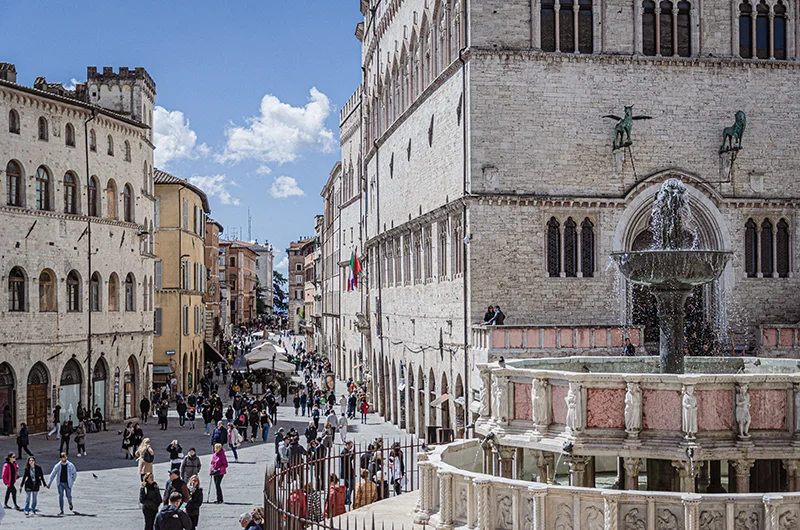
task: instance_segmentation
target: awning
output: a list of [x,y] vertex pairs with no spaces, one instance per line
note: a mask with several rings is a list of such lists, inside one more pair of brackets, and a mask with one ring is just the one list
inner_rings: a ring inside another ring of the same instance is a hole
[[264,343],[249,353],[244,356],[249,362],[266,359],[272,359],[274,355],[279,359],[284,360],[283,352],[280,352],[276,346],[269,343]]
[[225,358],[221,355],[219,351],[206,341],[204,341],[204,356],[206,361],[217,362],[225,362]]
[[430,406],[432,407],[436,407],[440,406],[444,403],[449,399],[449,395],[447,394],[443,394],[432,401],[431,400]]
[[276,360],[274,361],[274,365],[272,360],[261,360],[250,366],[251,369],[255,370],[262,369],[273,370],[273,367],[275,372],[290,373],[295,372],[295,365],[284,361]]
[[250,335],[254,338],[263,338],[264,336],[264,331],[257,331],[255,332]]
[[171,365],[157,365],[153,364],[153,375],[168,375],[173,373],[174,371]]

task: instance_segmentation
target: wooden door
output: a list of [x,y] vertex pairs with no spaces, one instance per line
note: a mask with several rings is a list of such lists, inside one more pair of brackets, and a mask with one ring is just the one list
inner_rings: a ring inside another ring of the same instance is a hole
[[28,385],[27,392],[27,425],[30,433],[43,432],[47,430],[47,385],[40,384],[38,385]]

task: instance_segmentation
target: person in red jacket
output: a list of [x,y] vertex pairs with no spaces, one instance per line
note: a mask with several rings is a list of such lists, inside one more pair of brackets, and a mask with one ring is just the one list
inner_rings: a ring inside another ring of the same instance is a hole
[[10,508],[8,504],[9,498],[10,496],[13,500],[14,506],[16,510],[21,510],[17,503],[17,500],[15,483],[18,477],[18,465],[16,461],[16,456],[12,451],[6,458],[2,470],[2,480],[6,487],[4,506],[6,509]]
[[330,475],[329,480],[329,492],[324,514],[324,518],[333,518],[345,513],[345,509],[346,489],[344,485],[339,484],[339,478],[335,473]]
[[361,404],[360,402],[361,421],[362,425],[367,423],[367,414],[369,410],[369,405],[366,399],[362,399]]

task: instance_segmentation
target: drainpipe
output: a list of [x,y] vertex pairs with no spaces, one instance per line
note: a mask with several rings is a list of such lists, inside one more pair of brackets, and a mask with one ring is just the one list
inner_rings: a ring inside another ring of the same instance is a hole
[[462,239],[462,262],[463,306],[464,331],[463,335],[464,349],[464,437],[467,438],[467,432],[469,405],[471,401],[469,397],[469,387],[470,377],[468,355],[469,346],[470,318],[468,311],[468,288],[467,277],[469,270],[467,266],[467,255],[468,247],[466,243],[467,231],[467,207],[466,200],[468,195],[467,182],[468,167],[467,148],[467,91],[466,62],[463,56],[469,45],[468,40],[469,36],[468,27],[469,0],[464,0],[464,19],[463,23],[464,39],[464,47],[459,50],[459,60],[462,64],[462,156],[463,160],[462,167],[462,224],[463,228]]
[[[87,223],[88,275],[89,285],[87,301],[89,302],[88,306],[87,345],[87,380],[88,392],[87,401],[90,413],[93,413],[94,407],[92,357],[92,322],[91,299],[92,256],[92,243],[91,218],[88,211],[88,199],[87,201]],[[89,197],[89,188],[91,180],[90,174],[89,151],[89,143],[88,124],[96,118],[97,113],[97,109],[93,107],[91,116],[84,123],[85,156],[87,200]],[[95,204],[98,198],[96,195]]]

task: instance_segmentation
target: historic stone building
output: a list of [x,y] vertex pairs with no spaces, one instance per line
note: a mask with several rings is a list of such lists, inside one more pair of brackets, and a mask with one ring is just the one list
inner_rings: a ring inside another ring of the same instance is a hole
[[[206,224],[205,239],[205,266],[207,270],[206,279],[207,285],[204,298],[206,317],[205,332],[206,352],[213,358],[223,352],[224,326],[222,316],[220,276],[221,255],[219,245],[220,235],[223,231],[222,224],[208,217]],[[208,351],[209,345],[213,351]]]
[[[364,363],[373,381],[377,408],[393,420],[427,436],[424,426],[452,427],[457,436],[472,418],[466,411],[481,386],[473,364],[500,356],[617,351],[625,334],[640,346],[653,341],[655,306],[648,292],[630,287],[606,266],[612,251],[648,247],[650,206],[661,182],[675,176],[686,182],[700,246],[733,250],[736,256],[719,281],[695,293],[686,306],[692,326],[690,348],[700,351],[793,355],[798,338],[797,222],[795,211],[800,185],[795,177],[798,146],[795,87],[799,81],[797,2],[687,2],[540,0],[421,0],[364,2],[356,36],[362,40],[363,84],[341,112],[342,190],[339,207],[342,260],[352,247],[362,255],[368,283],[349,306],[342,291],[340,357],[362,350],[365,363],[339,360],[347,376]],[[487,329],[479,326],[489,304],[503,307],[506,328]],[[632,135],[615,141],[615,126],[629,105],[632,113]],[[734,133],[744,130],[742,150],[720,150],[726,126]],[[368,335],[350,332],[359,323]]]
[[77,406],[99,407],[107,418],[116,421],[136,415],[139,399],[150,389],[153,342],[153,147],[150,127],[156,84],[144,69],[87,69],[87,80],[72,91],[39,77],[32,88],[17,84],[14,64],[0,63],[0,152],[4,153],[1,212],[3,231],[2,280],[8,297],[0,309],[3,339],[0,348],[0,408],[10,403],[14,428],[26,421],[31,432],[45,431],[56,403],[61,405],[61,419],[76,418]]
[[[320,303],[321,325],[320,330],[321,336],[318,342],[318,351],[330,358],[332,363],[337,363],[340,359],[339,350],[340,308],[340,268],[339,264],[340,246],[340,220],[339,211],[341,184],[341,162],[336,162],[329,175],[328,181],[321,191],[324,205],[323,221],[320,230],[320,247],[321,253],[319,266],[321,297]],[[339,367],[333,364],[333,368],[338,371]]]
[[274,256],[273,247],[266,242],[262,245],[256,241],[250,247],[257,255],[255,266],[258,285],[260,290],[259,297],[263,304],[264,308],[264,314],[270,317],[273,313],[273,299],[274,295],[273,280],[273,274]]
[[254,321],[256,316],[256,265],[257,253],[252,250],[249,243],[234,240],[230,241],[220,241],[220,248],[224,250],[226,260],[225,275],[225,281],[229,303],[230,321],[234,328],[244,325],[248,325]]
[[288,267],[287,283],[288,297],[288,327],[297,335],[301,334],[304,330],[305,323],[304,310],[304,294],[305,278],[304,273],[305,261],[305,257],[313,251],[314,242],[314,238],[306,238],[298,241],[290,243],[290,247],[286,249],[289,262]]

